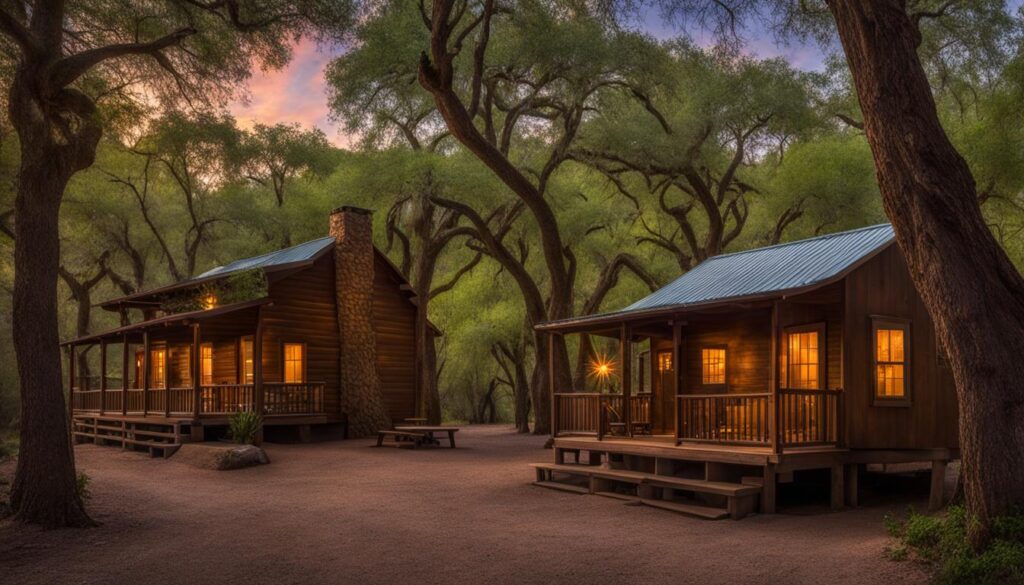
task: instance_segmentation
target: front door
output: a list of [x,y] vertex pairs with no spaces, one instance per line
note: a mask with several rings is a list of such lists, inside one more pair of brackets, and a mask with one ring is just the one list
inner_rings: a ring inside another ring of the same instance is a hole
[[652,371],[653,392],[654,400],[653,409],[652,432],[656,434],[674,434],[675,385],[673,379],[675,370],[673,362],[673,354],[672,349],[656,350]]

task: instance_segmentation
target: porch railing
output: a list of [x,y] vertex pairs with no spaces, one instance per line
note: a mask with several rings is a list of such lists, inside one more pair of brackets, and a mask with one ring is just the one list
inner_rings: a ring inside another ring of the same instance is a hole
[[697,442],[769,446],[773,444],[772,428],[777,428],[776,442],[779,448],[816,445],[835,445],[841,441],[842,404],[843,390],[813,390],[779,389],[776,420],[773,426],[772,394],[767,393],[698,395],[677,395],[677,442]]
[[[555,393],[554,398],[554,432],[555,436],[574,435],[592,435],[600,437],[610,434],[614,423],[623,423],[623,396],[618,394],[590,393]],[[630,418],[633,423],[651,424],[651,394],[639,394],[630,397],[631,413]]]
[[[74,390],[72,394],[72,406],[75,411],[119,413],[123,410],[129,414],[151,414],[192,415],[195,411],[195,387],[174,387],[170,388],[151,388],[147,391],[140,389]],[[285,415],[320,414],[325,412],[324,400],[325,386],[323,382],[289,383],[263,383],[263,411],[266,416]],[[253,384],[216,384],[200,386],[200,415],[226,415],[255,408]]]
[[677,441],[764,445],[770,443],[770,433],[769,418],[771,406],[771,394],[765,393],[750,394],[682,395],[677,396],[678,419]]
[[841,390],[813,390],[779,389],[780,413],[780,441],[783,446],[835,444],[839,442],[843,394]]

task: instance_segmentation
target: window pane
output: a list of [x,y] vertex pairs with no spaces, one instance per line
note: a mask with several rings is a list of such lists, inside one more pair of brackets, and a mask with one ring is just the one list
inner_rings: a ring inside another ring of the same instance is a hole
[[722,348],[706,348],[702,350],[702,381],[704,385],[725,384],[725,366],[726,350]]
[[876,365],[875,379],[876,395],[883,398],[902,398],[906,396],[906,382],[905,378],[906,356],[905,350],[906,332],[903,328],[877,328],[876,333]]
[[783,382],[787,387],[797,389],[817,389],[820,383],[819,378],[820,359],[819,348],[819,336],[817,331],[789,333],[788,353],[784,361]]
[[203,344],[200,346],[201,352],[201,384],[208,385],[213,384],[213,347],[209,344]]
[[243,383],[254,383],[253,374],[253,342],[251,338],[243,338],[241,344],[243,360],[242,359],[243,377]]
[[284,344],[284,383],[298,383],[303,382],[304,360],[304,346],[301,344]]

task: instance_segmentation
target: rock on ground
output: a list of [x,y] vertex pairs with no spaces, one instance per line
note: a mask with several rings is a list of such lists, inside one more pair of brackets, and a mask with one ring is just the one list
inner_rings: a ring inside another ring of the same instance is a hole
[[230,470],[270,463],[269,459],[263,449],[250,445],[207,443],[186,443],[172,456],[172,460],[204,469],[219,470]]

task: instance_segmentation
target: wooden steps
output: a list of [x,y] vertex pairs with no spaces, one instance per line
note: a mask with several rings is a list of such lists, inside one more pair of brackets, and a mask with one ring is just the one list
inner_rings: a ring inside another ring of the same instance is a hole
[[[734,483],[696,479],[587,465],[535,463],[530,465],[537,471],[535,485],[577,493],[588,493],[637,503],[707,519],[721,519],[727,517],[739,519],[755,511],[763,486],[752,483]],[[674,499],[675,491],[688,492],[712,501],[725,502],[725,508]],[[556,474],[586,478],[589,488],[555,479]]]
[[97,415],[75,414],[72,423],[72,436],[76,442],[90,441],[98,445],[119,445],[122,449],[139,448],[147,450],[151,456],[171,457],[189,437],[181,432],[182,422],[173,420],[160,420],[130,419]]
[[658,508],[688,515],[695,516],[711,520],[719,520],[729,517],[728,510],[724,509],[693,504],[646,498],[642,498],[641,502],[646,505]]

